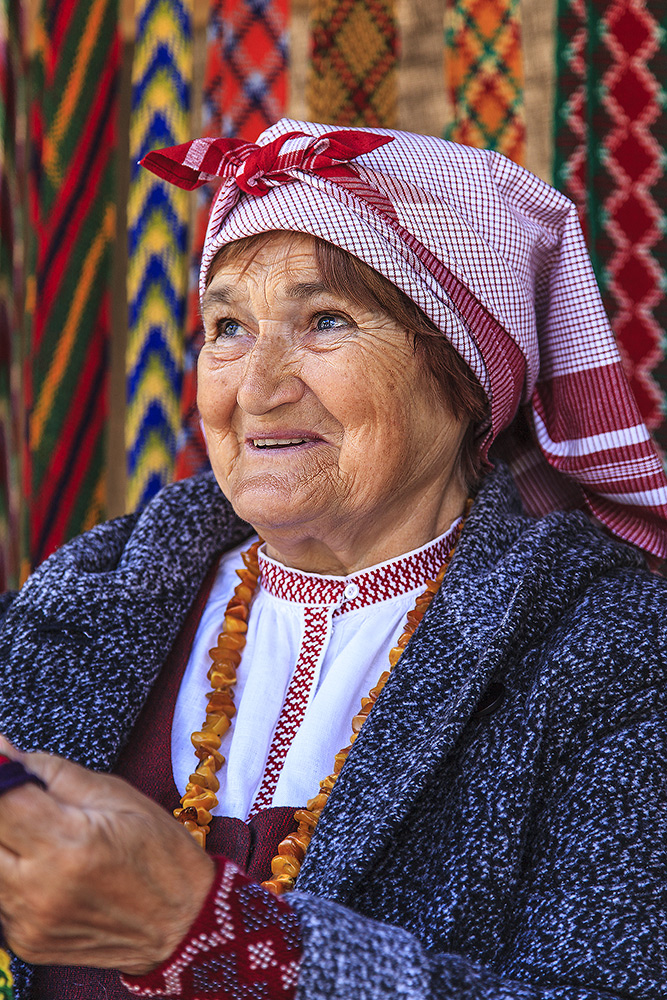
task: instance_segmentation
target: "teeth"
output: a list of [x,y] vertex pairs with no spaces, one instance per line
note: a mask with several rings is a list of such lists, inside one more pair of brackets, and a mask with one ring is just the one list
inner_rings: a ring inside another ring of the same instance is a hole
[[299,438],[297,439],[253,439],[253,445],[258,448],[265,447],[270,447],[294,445],[305,443],[306,439]]

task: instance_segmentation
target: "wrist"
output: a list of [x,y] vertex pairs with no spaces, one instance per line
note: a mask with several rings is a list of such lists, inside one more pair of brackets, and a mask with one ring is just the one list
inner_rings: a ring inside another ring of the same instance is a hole
[[224,858],[215,858],[216,871],[212,886],[197,917],[188,932],[168,958],[152,972],[137,976],[124,974],[121,981],[133,995],[150,998],[168,996],[178,1000],[224,996],[228,992],[236,996],[255,995],[258,990],[269,1000],[293,1000],[301,957],[301,942],[298,918],[288,902],[269,893]]

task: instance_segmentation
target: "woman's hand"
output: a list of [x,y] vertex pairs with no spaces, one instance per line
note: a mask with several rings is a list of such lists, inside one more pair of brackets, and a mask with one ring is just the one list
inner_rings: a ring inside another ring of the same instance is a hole
[[172,817],[119,778],[91,772],[59,757],[43,754],[21,754],[0,736],[0,752],[20,761],[47,784],[46,792],[33,783],[8,791],[0,800],[0,918],[7,943],[18,956],[31,963],[88,966],[117,969],[130,975],[141,975],[157,967],[171,954],[198,914],[214,878],[214,864]]

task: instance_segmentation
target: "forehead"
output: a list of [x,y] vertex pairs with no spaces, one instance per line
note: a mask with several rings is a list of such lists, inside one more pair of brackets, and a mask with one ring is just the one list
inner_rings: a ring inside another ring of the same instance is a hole
[[277,295],[296,300],[305,300],[327,293],[341,299],[346,298],[322,276],[317,257],[315,241],[312,237],[296,233],[275,233],[254,245],[237,248],[233,247],[230,256],[224,255],[212,266],[210,279],[202,300],[202,312],[206,313],[216,305],[236,303],[258,293],[263,297]]
[[315,239],[305,234],[287,232],[261,235],[254,241],[238,241],[243,245],[229,244],[213,262],[207,278],[207,287],[214,282],[219,275],[240,275],[250,272],[267,272],[281,269],[288,273],[292,270],[313,269],[317,274],[319,270],[315,248]]

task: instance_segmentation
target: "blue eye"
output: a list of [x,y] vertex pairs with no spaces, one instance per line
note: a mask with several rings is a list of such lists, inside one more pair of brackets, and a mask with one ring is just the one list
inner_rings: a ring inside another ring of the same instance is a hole
[[231,339],[239,335],[243,330],[242,326],[236,321],[229,319],[221,320],[216,324],[218,338]]
[[317,330],[330,330],[338,327],[347,325],[345,320],[341,317],[333,314],[322,314],[316,319],[315,326]]

